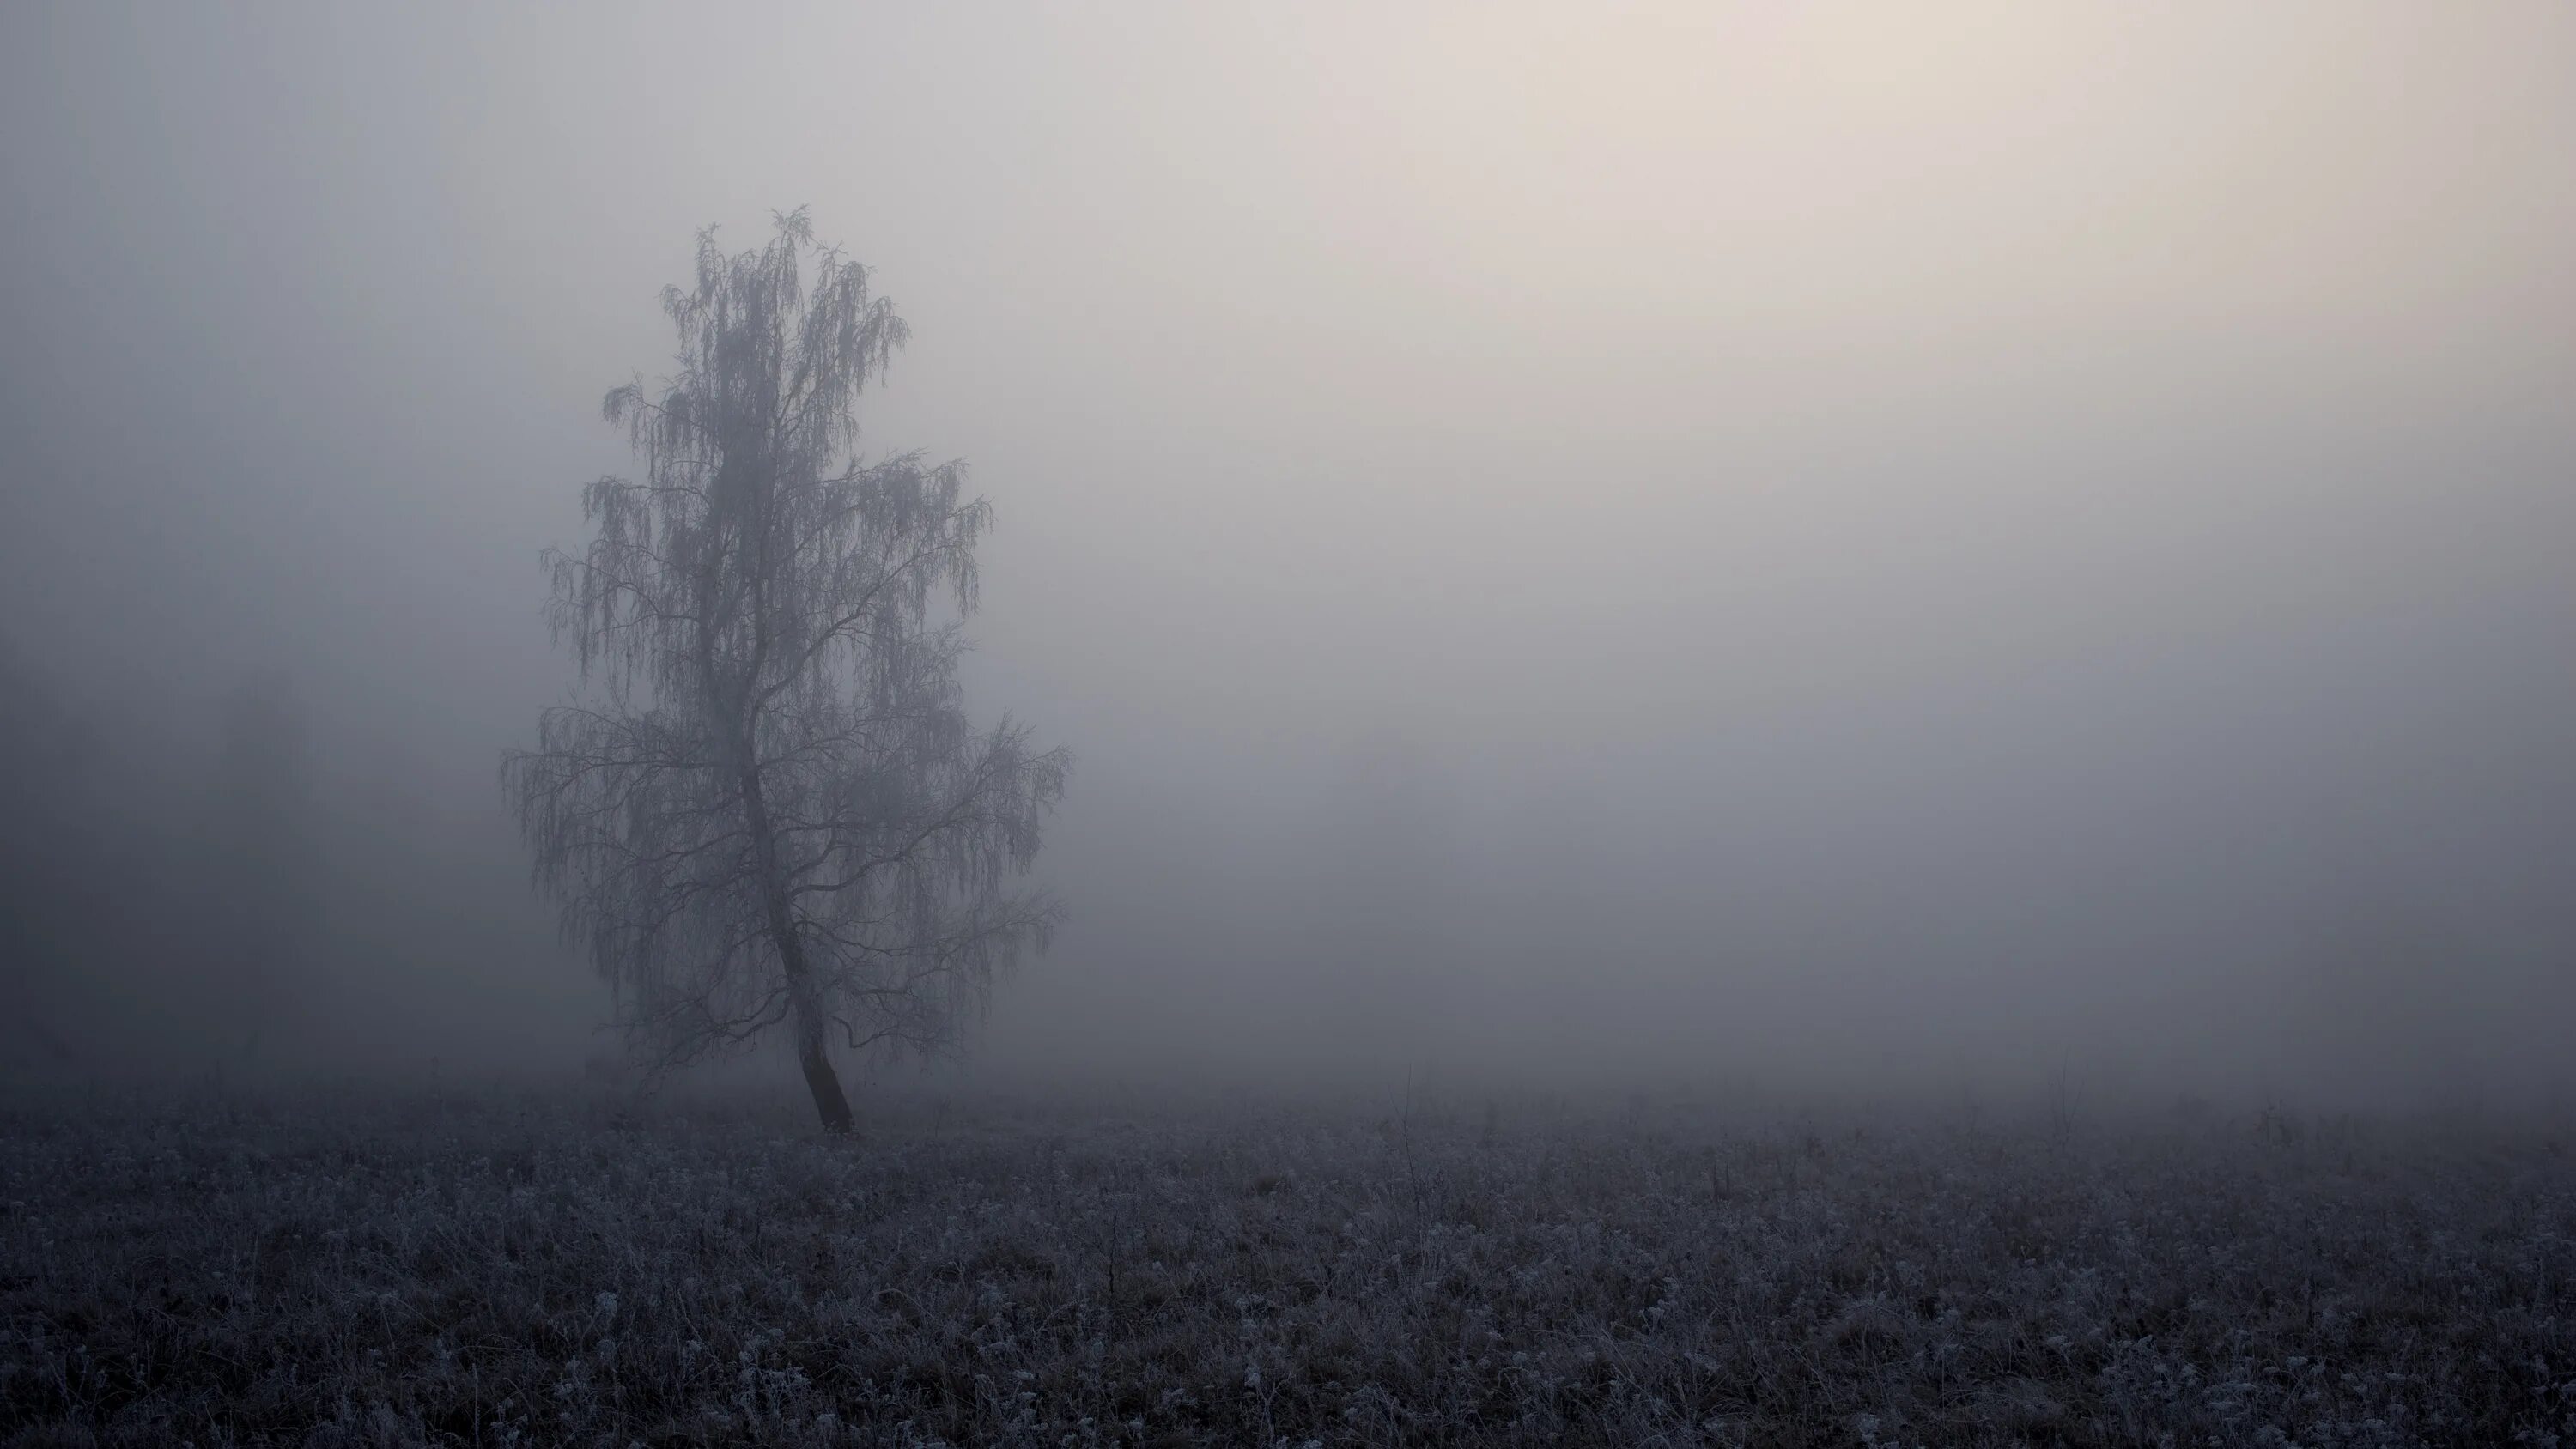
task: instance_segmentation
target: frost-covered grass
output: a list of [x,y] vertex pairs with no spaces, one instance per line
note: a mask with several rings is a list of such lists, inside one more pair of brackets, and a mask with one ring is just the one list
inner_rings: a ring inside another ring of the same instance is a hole
[[829,1142],[777,1105],[664,1105],[630,1117],[595,1101],[342,1094],[331,1099],[20,1097],[0,1106],[0,1439],[37,1443],[763,1443],[2475,1444],[2576,1443],[2576,1166],[2542,1130],[2161,1121],[2069,1132],[1725,1117],[1662,1105],[1381,1114],[1278,1108],[1154,1115],[908,1108],[855,1142]]

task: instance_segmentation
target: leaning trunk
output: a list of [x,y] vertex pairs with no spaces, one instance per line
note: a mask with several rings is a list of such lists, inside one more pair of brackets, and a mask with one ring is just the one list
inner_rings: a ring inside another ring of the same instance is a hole
[[804,945],[796,930],[785,880],[781,874],[757,767],[744,771],[742,791],[769,930],[788,987],[800,1066],[826,1133],[844,1135],[852,1132],[855,1121],[844,1090],[830,1058],[826,1014]]
[[826,1133],[841,1135],[853,1131],[853,1115],[830,1055],[825,1014],[801,938],[795,932],[783,888],[768,888],[770,929],[788,985],[800,1066]]
[[828,1043],[818,1018],[810,1030],[800,1021],[798,1032],[798,1050],[801,1067],[825,1131],[833,1135],[847,1135],[853,1131],[854,1125],[852,1112],[828,1052]]

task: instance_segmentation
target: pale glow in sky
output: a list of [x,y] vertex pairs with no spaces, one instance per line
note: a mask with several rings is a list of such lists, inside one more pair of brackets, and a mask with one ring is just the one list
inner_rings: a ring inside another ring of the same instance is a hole
[[[1077,911],[1063,947],[1002,996],[988,1055],[1009,1062],[1681,1062],[1709,1055],[1940,1072],[2047,1041],[2121,1042],[2137,1072],[2248,1072],[2288,1056],[2544,1074],[2540,1021],[2571,1008],[2576,924],[2551,887],[2574,864],[2576,427],[2576,9],[2318,2],[2280,5],[994,6],[252,8],[17,6],[0,25],[0,321],[8,336],[0,609],[25,648],[108,699],[208,700],[249,667],[294,670],[353,773],[397,755],[515,889],[490,763],[559,687],[533,555],[575,534],[578,483],[625,462],[598,395],[669,353],[655,299],[707,222],[745,245],[796,204],[872,266],[917,333],[872,414],[880,444],[967,458],[998,509],[971,688],[985,717],[1008,706],[1082,761],[1046,865]],[[2303,1002],[2333,994],[2358,900],[2405,915],[2444,944],[2371,968],[2388,1015],[2322,1028]],[[538,936],[471,991],[587,990]]]

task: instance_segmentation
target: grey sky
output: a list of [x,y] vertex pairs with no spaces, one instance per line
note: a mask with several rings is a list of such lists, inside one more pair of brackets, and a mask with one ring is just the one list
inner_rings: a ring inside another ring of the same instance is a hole
[[2576,860],[2576,477],[2575,15],[2562,6],[1590,6],[14,7],[0,23],[1,608],[12,636],[104,705],[199,712],[249,669],[293,670],[348,778],[399,767],[514,882],[491,764],[562,684],[540,620],[536,549],[577,537],[577,484],[625,463],[598,396],[669,352],[655,299],[706,222],[745,245],[796,204],[875,269],[917,334],[872,413],[879,445],[966,457],[999,510],[971,685],[982,716],[1010,708],[1081,759],[1045,868],[1078,913],[1061,948],[1003,994],[986,1060],[1404,1069],[1426,1062],[1938,1072],[2074,1049],[2154,1072],[2548,1077],[2552,1014],[2576,1010],[2576,916],[2555,899]]

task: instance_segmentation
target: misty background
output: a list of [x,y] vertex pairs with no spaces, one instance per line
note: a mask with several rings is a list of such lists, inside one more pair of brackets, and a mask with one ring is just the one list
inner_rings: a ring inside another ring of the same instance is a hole
[[579,485],[630,464],[600,394],[669,360],[658,289],[685,276],[697,227],[745,247],[795,205],[871,267],[916,334],[867,412],[876,448],[964,458],[998,510],[967,686],[978,719],[1012,711],[1079,762],[1039,871],[1075,910],[1055,949],[1003,989],[968,1069],[1049,1079],[1748,1081],[1908,1093],[2041,1080],[2368,1104],[2550,1098],[2576,1085],[2576,475],[2576,12],[2326,2],[2262,7],[872,7],[697,10],[16,5],[0,26],[0,720],[9,1057],[28,1070],[552,1070],[599,1049],[604,997],[533,896],[493,770],[569,677],[544,628],[537,550],[580,540]]

